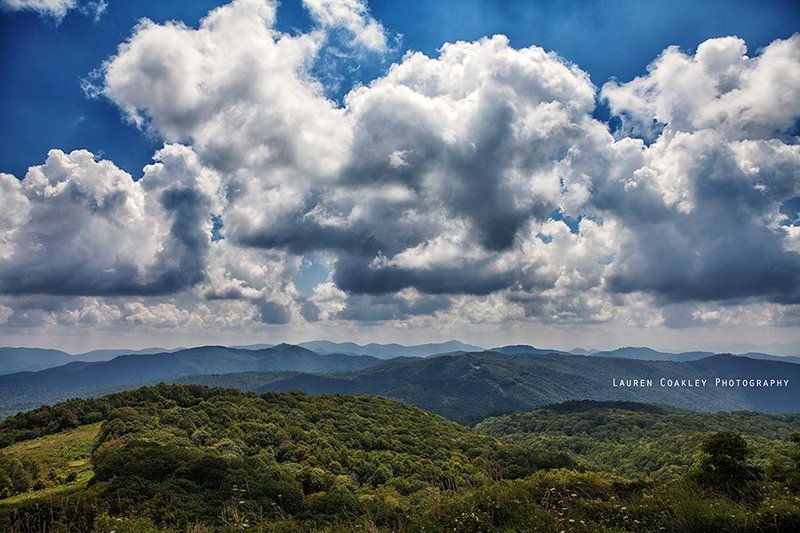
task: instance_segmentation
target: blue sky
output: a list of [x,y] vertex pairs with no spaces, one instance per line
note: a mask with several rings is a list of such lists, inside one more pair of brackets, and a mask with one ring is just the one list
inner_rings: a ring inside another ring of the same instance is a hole
[[800,65],[800,5],[795,1],[649,1],[589,2],[290,0],[191,1],[41,0],[37,11],[25,0],[0,0],[0,332],[8,344],[51,346],[79,351],[97,347],[295,341],[314,339],[409,342],[461,340],[483,346],[523,342],[563,349],[645,344],[664,349],[767,350],[797,354],[800,349]]
[[[383,59],[363,58],[365,65],[356,71],[341,69],[346,81],[335,95],[340,96],[356,82],[366,83],[409,50],[418,50],[433,56],[444,42],[475,39],[499,33],[507,35],[515,47],[538,45],[576,63],[589,73],[597,86],[614,77],[625,81],[645,72],[646,65],[670,44],[691,50],[707,38],[734,35],[744,38],[752,52],[777,38],[787,38],[799,29],[800,3],[790,0],[743,1],[714,0],[702,2],[675,0],[593,2],[588,0],[536,1],[441,0],[434,2],[413,0],[401,2],[370,1],[370,11],[391,33],[400,35],[398,51]],[[137,21],[144,16],[156,22],[179,20],[193,27],[211,9],[225,3],[212,1],[168,2],[145,0],[134,2],[110,2],[98,21],[77,11],[70,12],[60,23],[31,11],[0,12],[0,78],[7,81],[0,86],[0,170],[22,177],[29,166],[40,163],[49,148],[57,147],[66,150],[85,148],[109,158],[136,177],[160,143],[123,122],[116,107],[104,98],[87,99],[80,85],[130,34]],[[279,5],[277,28],[287,32],[307,31],[312,22],[298,0],[284,0]]]

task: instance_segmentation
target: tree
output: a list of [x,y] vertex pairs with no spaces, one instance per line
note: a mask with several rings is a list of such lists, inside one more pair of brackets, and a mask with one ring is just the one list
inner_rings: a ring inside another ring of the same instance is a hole
[[700,449],[703,455],[693,476],[698,483],[713,490],[717,490],[729,496],[737,498],[748,492],[752,492],[754,482],[760,478],[760,471],[747,463],[751,452],[744,438],[736,432],[717,432],[706,437],[701,444]]

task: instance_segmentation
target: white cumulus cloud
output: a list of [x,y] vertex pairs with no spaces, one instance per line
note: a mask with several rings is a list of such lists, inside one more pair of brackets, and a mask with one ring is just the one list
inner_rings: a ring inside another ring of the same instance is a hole
[[381,52],[386,51],[388,46],[386,33],[384,27],[369,14],[367,3],[363,0],[303,0],[303,3],[320,26],[324,28],[340,28],[350,33],[354,42],[370,50]]
[[[276,3],[264,0],[238,0],[210,12],[196,27],[143,20],[102,68],[100,93],[117,105],[126,119],[166,143],[138,180],[86,151],[51,151],[43,165],[31,167],[23,180],[0,173],[0,286],[5,322],[10,325],[113,323],[146,327],[223,328],[241,322],[251,327],[385,321],[401,328],[472,323],[603,324],[653,325],[732,324],[760,305],[770,309],[770,324],[790,324],[800,297],[800,179],[800,154],[796,126],[800,113],[800,36],[779,40],[750,56],[742,39],[730,37],[706,41],[692,54],[670,47],[652,62],[647,74],[627,82],[609,82],[599,93],[584,70],[539,47],[514,48],[503,35],[445,44],[435,57],[411,51],[378,78],[333,103],[311,73],[330,30],[343,29],[367,49],[385,49],[386,33],[360,0],[304,2],[319,26],[309,34],[288,35],[275,30]],[[323,280],[302,292],[294,285],[304,260],[325,256]],[[592,115],[599,96],[624,126],[615,132]],[[711,309],[720,302],[728,306],[723,314]]]
[[43,16],[48,16],[60,22],[70,10],[77,10],[85,14],[92,16],[97,20],[104,12],[107,7],[107,3],[103,0],[92,1],[70,0],[0,0],[0,6],[5,9],[12,11],[34,11]]

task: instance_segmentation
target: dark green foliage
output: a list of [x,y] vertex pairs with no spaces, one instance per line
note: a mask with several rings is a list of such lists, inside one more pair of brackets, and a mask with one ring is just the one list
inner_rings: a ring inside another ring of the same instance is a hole
[[754,482],[761,478],[761,472],[747,461],[752,452],[742,436],[734,432],[717,432],[705,437],[700,448],[703,454],[692,476],[700,485],[718,491],[735,498],[739,498],[753,490]]
[[222,390],[198,386],[188,385],[181,387],[171,387],[166,384],[108,395],[102,398],[91,399],[73,399],[50,406],[45,406],[9,417],[0,422],[0,448],[17,442],[56,433],[82,425],[108,420],[112,411],[116,413],[115,418],[124,419],[127,411],[133,418],[138,417],[137,408],[154,414],[171,407],[191,405]]
[[[657,482],[603,472],[577,471],[557,447],[545,452],[494,438],[413,407],[377,397],[310,396],[300,393],[267,393],[263,395],[203,387],[158,385],[94,400],[73,401],[13,417],[0,425],[0,438],[21,440],[27,434],[44,434],[62,426],[104,418],[92,453],[93,479],[55,497],[44,497],[19,504],[0,502],[0,529],[12,531],[77,531],[156,532],[179,531],[465,531],[469,532],[580,531],[793,531],[800,527],[800,495],[781,479],[747,478],[758,498],[742,498],[721,488],[720,482],[685,476]],[[607,439],[628,419],[626,428],[646,435],[658,433],[660,424],[689,427],[704,423],[694,413],[655,406],[576,403],[540,410],[543,426],[575,429],[576,438],[590,430]],[[728,480],[750,467],[739,440],[728,437],[712,439],[694,452],[710,459],[698,469],[727,472],[721,479]],[[750,414],[728,415],[763,435],[779,435],[790,448],[792,417],[766,417]],[[518,435],[536,419],[519,416],[488,420],[479,427],[495,430],[513,427]],[[659,449],[650,449],[649,456],[659,456]],[[786,463],[785,475],[795,463]]]
[[562,466],[555,457],[540,458],[525,448],[488,437],[427,412],[389,400],[372,397],[310,396],[300,393],[258,395],[230,390],[191,386],[159,385],[97,399],[71,401],[12,417],[0,424],[0,439],[10,442],[105,418],[93,452],[94,487],[100,487],[97,500],[114,515],[140,515],[162,524],[188,524],[197,519],[212,523],[219,520],[221,509],[235,504],[253,515],[276,517],[285,514],[311,517],[361,511],[364,496],[378,490],[402,499],[424,489],[461,490],[482,486],[495,480],[525,477],[541,466]]
[[793,432],[790,436],[790,440],[795,446],[795,447],[792,453],[793,464],[785,472],[784,478],[789,486],[794,490],[800,492],[800,432]]
[[604,470],[630,477],[653,477],[659,479],[669,479],[688,473],[695,461],[704,436],[717,431],[735,431],[742,434],[754,452],[753,459],[761,468],[785,469],[792,461],[792,446],[788,439],[790,434],[800,428],[800,414],[775,415],[747,412],[719,413],[698,413],[664,406],[617,402],[576,401],[553,405],[527,412],[486,419],[476,426],[481,431],[526,445],[537,450],[567,454],[580,467],[593,470]]
[[28,491],[32,488],[39,474],[39,468],[36,463],[26,459],[21,460],[0,454],[0,498],[5,498]]

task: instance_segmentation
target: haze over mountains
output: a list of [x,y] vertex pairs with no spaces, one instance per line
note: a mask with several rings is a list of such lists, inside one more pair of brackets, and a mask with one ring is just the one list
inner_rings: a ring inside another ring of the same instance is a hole
[[[137,350],[125,349],[101,349],[75,354],[70,354],[61,350],[20,347],[0,347],[0,375],[28,371],[36,371],[63,365],[74,362],[90,362],[107,361],[122,355],[142,355],[172,353],[188,349],[183,347],[169,349],[157,347],[146,348]],[[482,347],[467,344],[457,341],[406,346],[398,344],[383,344],[373,343],[362,345],[349,342],[339,343],[328,341],[309,341],[295,345],[323,355],[333,354],[366,355],[382,359],[390,359],[398,357],[425,357],[444,353],[484,351]],[[228,348],[255,351],[276,347],[275,344],[256,344],[232,346]]]
[[[74,362],[94,362],[107,361],[122,355],[147,355],[179,352],[190,348],[181,347],[172,348],[150,347],[136,350],[130,349],[100,349],[74,354],[55,349],[20,347],[0,347],[0,375],[18,372],[42,370]],[[364,355],[386,360],[401,357],[428,357],[436,355],[481,352],[487,349],[455,340],[443,342],[407,346],[395,343],[387,344],[371,343],[364,345],[348,342],[336,342],[318,340],[299,343],[295,345],[323,355],[333,354]],[[511,355],[528,354],[553,354],[588,355],[596,357],[614,357],[656,361],[693,361],[714,355],[719,352],[695,351],[675,353],[655,350],[648,347],[624,347],[606,351],[578,348],[568,351],[524,345],[507,345],[487,350]],[[800,363],[800,356],[773,355],[761,352],[747,352],[738,354],[749,358],[787,362]],[[276,344],[262,344],[236,345],[227,348],[256,351],[273,348]]]
[[[243,347],[208,346],[152,353],[156,348],[117,356],[113,349],[72,356],[60,351],[25,348],[0,348],[0,416],[75,396],[92,396],[158,382],[193,383],[258,391],[302,390],[310,393],[373,394],[401,400],[461,422],[473,423],[489,415],[527,410],[550,403],[583,399],[651,402],[707,411],[751,410],[776,413],[796,411],[800,391],[800,358],[753,354],[747,357],[697,352],[674,354],[630,347],[584,355],[523,345],[504,346],[488,350],[456,341],[415,346],[392,344],[358,344],[316,341],[295,345],[254,345]],[[755,388],[714,386],[716,378],[789,380],[785,387]],[[704,387],[663,387],[660,379],[707,380]],[[651,379],[652,387],[617,387],[613,383],[626,379]]]
[[[560,350],[538,348],[527,345],[511,345],[493,348],[490,350],[512,355],[525,354],[549,354],[554,353],[600,357],[610,357],[657,361],[693,361],[716,355],[716,352],[706,351],[694,351],[677,353],[660,351],[647,347],[624,347],[606,351],[581,349],[573,349],[568,352]],[[758,352],[748,352],[739,354],[733,354],[755,359],[770,360],[784,362],[800,363],[800,357],[775,355]]]
[[326,341],[312,341],[298,344],[301,346],[322,354],[343,353],[357,355],[368,355],[384,359],[389,359],[399,357],[427,357],[433,355],[458,352],[471,352],[484,351],[482,347],[463,343],[459,341],[449,341],[442,343],[433,343],[409,346],[397,344],[382,344],[372,343],[365,345],[359,345],[351,342],[337,343]]
[[271,348],[252,350],[213,346],[186,349],[171,353],[122,355],[108,361],[94,362],[72,362],[65,365],[34,372],[22,372],[0,376],[0,388],[38,387],[71,390],[94,386],[118,385],[164,379],[191,374],[208,374],[253,371],[299,371],[313,373],[325,373],[358,370],[379,364],[380,360],[370,356],[354,356],[339,354],[322,355],[298,346],[282,344]]
[[[616,400],[659,403],[705,411],[751,410],[776,413],[796,411],[800,390],[800,365],[720,355],[693,362],[644,361],[631,359],[610,359],[560,354],[540,355],[507,355],[491,351],[453,356],[429,358],[421,361],[396,361],[357,372],[327,376],[301,374],[274,380],[254,390],[301,390],[311,393],[374,394],[402,400],[463,423],[472,423],[493,414],[527,410],[546,404],[575,399]],[[767,378],[789,379],[789,386],[782,388],[724,388],[713,386],[717,377],[726,379]],[[659,382],[663,378],[677,380],[707,379],[705,387],[662,387]],[[652,379],[653,386],[639,388],[613,387],[613,379]],[[228,386],[225,375],[216,384]],[[268,376],[254,377],[266,383]]]
[[0,375],[16,372],[40,370],[79,361],[88,362],[106,361],[121,355],[166,353],[180,350],[184,348],[169,349],[156,347],[137,350],[125,349],[103,349],[75,354],[70,354],[59,350],[21,347],[0,347]]
[[[715,355],[715,352],[703,351],[695,351],[676,353],[662,352],[646,347],[625,347],[607,351],[597,351],[591,352],[591,356],[604,357],[618,357],[647,360],[660,361],[692,361],[701,359]],[[746,352],[739,355],[753,359],[770,360],[776,361],[800,363],[800,357],[772,355],[760,352]]]

